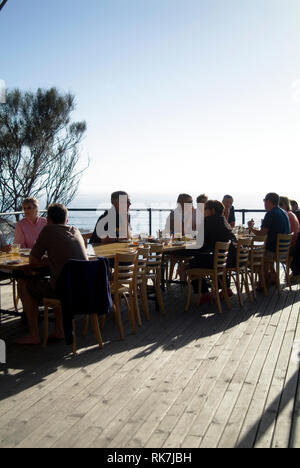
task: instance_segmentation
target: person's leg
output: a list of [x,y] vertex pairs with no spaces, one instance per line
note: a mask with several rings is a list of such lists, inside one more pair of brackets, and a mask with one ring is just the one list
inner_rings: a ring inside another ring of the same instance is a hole
[[23,306],[23,310],[27,318],[28,322],[29,330],[29,334],[21,338],[16,340],[16,343],[21,344],[40,344],[40,339],[38,325],[38,301],[32,297],[27,288],[25,279],[18,279],[18,294],[22,302]]
[[[212,268],[213,266],[213,255],[208,253],[202,253],[204,254],[199,254],[194,258],[190,261],[189,268],[194,269],[208,268]],[[202,278],[201,289],[202,294],[206,294],[209,292],[209,288],[206,280]],[[198,292],[198,280],[194,280],[193,282],[192,280],[192,286],[195,294],[199,293]]]

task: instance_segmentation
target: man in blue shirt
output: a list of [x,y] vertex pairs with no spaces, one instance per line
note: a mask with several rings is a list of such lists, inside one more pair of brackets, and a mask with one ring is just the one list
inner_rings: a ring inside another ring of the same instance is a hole
[[272,262],[275,258],[277,238],[277,234],[290,234],[290,222],[287,213],[279,207],[279,195],[275,193],[268,193],[264,200],[265,208],[267,212],[263,220],[262,225],[260,230],[254,229],[254,220],[249,221],[248,226],[255,235],[267,235],[265,259],[266,261],[266,266],[271,268],[265,271],[267,285],[276,283],[276,276],[273,263]]

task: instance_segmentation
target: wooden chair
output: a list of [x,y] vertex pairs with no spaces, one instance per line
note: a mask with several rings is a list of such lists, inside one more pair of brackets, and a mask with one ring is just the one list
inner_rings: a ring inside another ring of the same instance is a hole
[[268,292],[266,285],[265,276],[265,267],[264,262],[266,242],[267,236],[264,236],[256,236],[252,238],[251,243],[251,247],[248,264],[248,271],[250,278],[252,289],[252,293],[254,298],[256,299],[256,289],[259,281],[264,291],[264,295],[267,296]]
[[[44,349],[47,346],[48,338],[49,308],[57,308],[61,310],[61,303],[59,299],[47,298],[43,298],[44,314],[44,334],[43,345]],[[101,333],[99,327],[98,316],[92,313],[91,318],[94,334],[99,345],[99,348],[102,349],[103,343]],[[72,321],[73,327],[73,344],[72,346],[73,354],[77,353],[76,341],[75,320]]]
[[185,280],[184,271],[185,273],[185,265],[188,264],[193,257],[192,256],[186,257],[176,256],[176,255],[175,251],[174,254],[164,255],[164,261],[165,263],[164,268],[165,272],[166,282],[167,289],[168,289],[170,284],[173,280],[175,266],[177,267],[176,271],[176,275],[175,278],[179,277],[179,279],[181,282]]
[[201,296],[201,287],[202,279],[206,279],[211,286],[217,305],[219,313],[222,313],[222,309],[219,292],[219,286],[221,283],[224,297],[226,301],[228,308],[230,308],[230,304],[227,290],[226,277],[226,267],[230,242],[217,242],[215,246],[213,268],[209,269],[203,268],[191,269],[187,270],[187,281],[188,285],[187,294],[187,303],[186,301],[185,311],[188,311],[190,305],[191,293],[191,282],[194,280],[198,280],[199,285],[198,294],[198,305],[200,304]]
[[94,333],[100,348],[104,347],[99,327],[98,316],[103,317],[112,308],[112,303],[109,285],[109,280],[108,263],[106,259],[99,259],[92,261],[70,259],[64,266],[60,275],[56,283],[58,298],[43,297],[44,313],[44,334],[43,347],[46,347],[48,339],[48,320],[49,308],[60,309],[63,316],[63,321],[66,343],[73,343],[73,353],[76,353],[75,315],[84,315],[89,314],[92,322]]
[[166,315],[165,308],[163,302],[161,290],[161,274],[163,251],[163,245],[150,244],[149,256],[147,260],[147,269],[146,276],[147,284],[150,280],[153,284],[154,290],[157,302],[160,308],[163,315]]
[[279,295],[281,293],[280,274],[280,267],[282,264],[285,274],[286,280],[290,290],[291,290],[290,273],[289,274],[290,266],[290,258],[289,254],[292,238],[292,234],[278,234],[277,237],[276,253],[275,258],[275,264],[276,280],[278,292]]
[[[137,295],[139,295],[144,313],[147,320],[150,320],[147,292],[147,263],[149,255],[150,248],[138,248],[137,271]],[[136,310],[138,310],[137,297],[136,295],[136,300],[135,302],[136,306]]]
[[249,287],[248,278],[248,264],[249,256],[251,248],[252,240],[247,238],[242,238],[238,240],[236,255],[236,266],[228,268],[226,270],[228,274],[229,280],[233,279],[236,287],[240,306],[243,306],[243,300],[242,291],[244,285],[246,290],[249,301],[252,302],[252,298]]
[[136,307],[135,300],[137,293],[137,284],[136,280],[137,268],[137,252],[132,253],[117,253],[115,257],[113,277],[111,283],[111,292],[113,300],[113,307],[115,319],[118,327],[121,339],[124,339],[124,333],[121,316],[121,311],[120,307],[122,298],[124,299],[128,310],[129,319],[132,327],[133,333],[136,334],[136,326],[135,319]]

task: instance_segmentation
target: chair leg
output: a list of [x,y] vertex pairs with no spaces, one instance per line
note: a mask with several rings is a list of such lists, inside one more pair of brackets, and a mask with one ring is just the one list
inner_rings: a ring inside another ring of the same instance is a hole
[[198,285],[197,302],[197,306],[200,306],[201,299],[202,293],[202,278],[201,276],[198,280]]
[[133,295],[130,292],[129,297],[129,302],[127,299],[125,295],[125,293],[123,296],[125,300],[128,311],[129,319],[132,327],[133,333],[134,334],[136,334],[136,330],[135,317],[134,311],[135,307]]
[[119,331],[121,340],[124,340],[124,332],[121,318],[120,309],[120,299],[118,294],[114,294],[114,300],[113,309],[114,315]]
[[288,286],[291,292],[292,288],[290,278],[290,266],[291,262],[290,257],[286,263],[286,278]]
[[155,285],[156,297],[162,313],[164,315],[166,315],[166,313],[163,302],[161,291],[160,281],[160,277],[158,277],[155,283]]
[[169,277],[168,275],[169,282],[170,281],[172,281],[174,272],[174,268],[176,264],[176,260],[175,262],[172,258],[170,261]]
[[216,301],[218,310],[219,313],[222,314],[222,308],[220,299],[219,290],[218,277],[214,277],[212,283],[213,292],[215,296]]
[[268,296],[268,292],[266,284],[265,275],[265,268],[263,263],[261,267],[260,277],[261,281],[264,291],[264,295],[267,296]]
[[83,330],[82,332],[82,336],[86,336],[87,330],[88,330],[89,320],[89,315],[85,315],[85,320]]
[[241,307],[243,306],[243,300],[241,291],[240,278],[240,273],[237,269],[236,274],[236,287],[238,295],[239,302]]
[[147,286],[146,281],[145,282],[144,280],[140,286],[140,294],[142,305],[143,310],[147,320],[150,320],[149,310],[148,303],[147,290]]
[[142,322],[139,308],[138,299],[138,294],[137,287],[136,287],[134,292],[131,292],[132,296],[133,296],[134,310],[136,319],[139,326],[142,326]]
[[44,330],[43,347],[44,349],[47,345],[48,339],[49,328],[48,319],[48,306],[44,306]]
[[94,333],[95,336],[100,348],[102,349],[103,347],[103,343],[102,338],[99,327],[98,317],[96,314],[92,314],[91,316],[91,320]]
[[222,279],[222,290],[225,301],[228,308],[229,309],[231,309],[231,306],[228,294],[226,278],[226,273],[224,273]]
[[75,321],[73,318],[72,322],[73,330],[73,341],[72,350],[74,355],[76,355],[77,351],[76,334]]
[[253,298],[256,299],[257,295],[256,294],[256,284],[255,277],[255,273],[251,268],[249,275],[250,273],[250,281],[252,289]]
[[278,291],[279,296],[281,292],[280,273],[280,263],[278,262],[276,262],[276,280]]
[[12,288],[13,286],[13,299],[15,312],[18,312],[18,305],[19,297],[17,292],[16,281],[17,280],[13,279]]
[[191,294],[191,279],[188,275],[187,280],[187,299],[185,308],[185,312],[187,312],[189,308],[190,304]]
[[251,293],[249,287],[248,276],[247,271],[244,271],[242,274],[245,286],[246,292],[250,303],[251,302],[253,301]]

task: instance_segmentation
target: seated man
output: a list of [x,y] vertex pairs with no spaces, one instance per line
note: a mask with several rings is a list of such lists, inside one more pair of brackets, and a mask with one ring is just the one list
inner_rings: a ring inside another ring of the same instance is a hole
[[123,191],[118,191],[111,194],[111,201],[112,207],[101,215],[98,220],[91,238],[89,242],[91,244],[106,244],[118,242],[121,239],[129,239],[131,234],[129,209],[131,202],[127,193]]
[[[55,289],[57,280],[65,264],[71,259],[84,260],[88,260],[84,241],[78,229],[72,226],[67,226],[68,209],[63,205],[58,204],[53,204],[48,207],[47,216],[47,224],[41,232],[36,242],[31,251],[29,262],[34,268],[48,264],[51,274],[51,279],[31,278],[24,278],[19,280],[18,285],[19,296],[23,304],[23,310],[27,317],[29,326],[29,335],[17,340],[17,344],[40,344],[40,339],[38,325],[38,307],[44,297],[48,297],[53,298],[57,297]],[[57,340],[64,338],[61,314],[56,310],[56,330],[54,336]]]
[[232,228],[236,227],[235,226],[235,213],[233,205],[233,197],[230,195],[224,195],[223,200],[222,202],[225,208],[224,213],[224,215],[227,221]]
[[[190,262],[189,268],[212,268],[214,258],[213,254],[215,249],[216,242],[229,242],[227,241],[237,242],[237,240],[226,220],[224,214],[224,205],[220,202],[216,200],[210,200],[205,204],[204,213],[204,246],[200,249],[194,250],[194,257]],[[235,249],[233,249],[228,260],[228,266],[234,265],[235,260],[234,255]],[[202,292],[208,293],[208,289],[207,284],[203,282],[202,287]],[[195,292],[197,292],[198,282],[196,281],[193,285]],[[202,302],[206,301],[207,297],[203,295]]]
[[277,238],[278,234],[290,234],[290,224],[288,215],[284,210],[279,207],[279,202],[280,198],[278,194],[274,193],[268,193],[264,200],[265,208],[267,212],[263,220],[262,225],[260,230],[254,228],[254,221],[252,220],[248,222],[248,226],[255,235],[267,235],[265,259],[265,277],[267,285],[276,284],[276,275],[274,267],[274,262],[276,250]]

